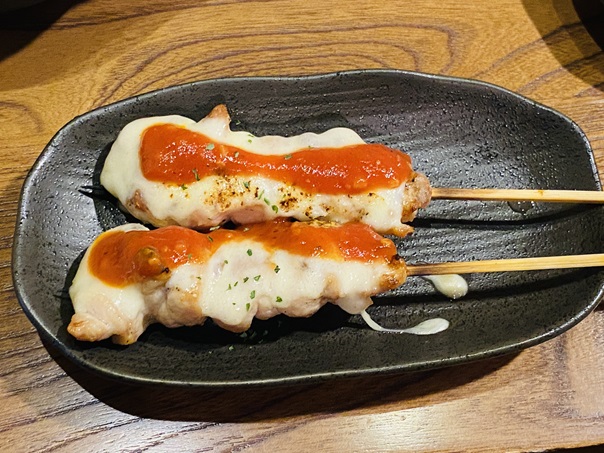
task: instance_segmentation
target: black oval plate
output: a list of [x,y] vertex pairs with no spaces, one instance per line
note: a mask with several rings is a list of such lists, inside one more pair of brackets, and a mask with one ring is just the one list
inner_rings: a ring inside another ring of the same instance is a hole
[[[415,168],[427,174],[434,186],[601,190],[589,143],[577,126],[561,114],[503,89],[480,82],[405,72],[384,70],[350,72],[298,78],[241,78],[204,81],[160,90],[103,107],[75,119],[58,132],[32,168],[23,188],[13,250],[13,279],[22,308],[40,332],[75,362],[107,376],[137,382],[213,387],[313,381],[318,379],[439,367],[516,351],[552,338],[579,322],[596,306],[602,294],[603,271],[593,269],[469,275],[470,293],[462,300],[451,302],[419,278],[410,278],[403,287],[376,299],[370,313],[383,325],[405,327],[437,315],[452,322],[447,331],[431,337],[377,333],[367,328],[359,317],[351,317],[330,305],[309,319],[278,318],[254,324],[250,331],[241,336],[222,331],[210,323],[200,327],[172,329],[152,325],[136,344],[124,348],[105,342],[90,344],[76,341],[65,332],[73,310],[66,292],[81,253],[102,230],[128,221],[110,198],[89,198],[77,190],[98,180],[99,165],[119,130],[134,118],[176,113],[200,120],[218,103],[226,103],[232,113],[234,127],[260,134],[292,135],[307,131],[321,132],[337,125],[352,128],[369,141],[379,142],[405,150],[412,156]],[[601,252],[600,239],[604,232],[604,215],[599,206],[539,205],[525,213],[515,212],[505,203],[435,201],[419,215],[414,236],[396,242],[400,252],[410,263],[557,255]]]

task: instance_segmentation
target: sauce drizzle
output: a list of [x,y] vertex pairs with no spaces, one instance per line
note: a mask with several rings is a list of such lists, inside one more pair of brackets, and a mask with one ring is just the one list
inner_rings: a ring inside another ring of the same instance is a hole
[[[377,234],[367,225],[356,223],[329,226],[278,219],[272,222],[229,230],[221,229],[205,234],[179,226],[171,226],[149,231],[134,230],[128,231],[109,231],[101,235],[92,245],[88,262],[91,273],[109,285],[120,287],[150,279],[160,279],[168,276],[171,269],[187,263],[204,263],[223,244],[230,241],[254,240],[269,250],[283,250],[293,254],[309,257],[318,257],[341,261],[379,262],[390,263],[396,256],[396,247],[393,242]],[[253,250],[242,246],[242,256],[252,256]]]
[[335,148],[314,148],[304,149],[285,155],[261,155],[229,145],[214,142],[204,135],[180,126],[169,124],[158,124],[147,128],[143,134],[139,154],[142,173],[148,180],[175,185],[192,184],[204,177],[213,175],[228,176],[263,176],[295,186],[312,193],[341,194],[358,194],[384,188],[395,188],[412,178],[411,159],[407,154],[380,144],[358,144]]

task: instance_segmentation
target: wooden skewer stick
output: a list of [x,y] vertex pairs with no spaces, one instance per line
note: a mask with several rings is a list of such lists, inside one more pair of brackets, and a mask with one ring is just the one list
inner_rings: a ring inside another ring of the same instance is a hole
[[432,199],[450,199],[473,200],[508,201],[525,201],[573,203],[604,203],[604,191],[557,190],[531,190],[509,189],[474,189],[452,188],[432,188]]
[[545,257],[492,260],[473,261],[463,262],[450,262],[431,264],[411,265],[407,265],[408,275],[413,276],[454,274],[480,273],[537,270],[595,267],[604,266],[604,253],[600,254],[592,254]]

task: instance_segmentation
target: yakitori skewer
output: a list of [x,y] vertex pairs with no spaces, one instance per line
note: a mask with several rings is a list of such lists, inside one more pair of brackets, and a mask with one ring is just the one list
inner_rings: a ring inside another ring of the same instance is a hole
[[377,143],[367,143],[350,128],[333,128],[319,134],[307,133],[286,137],[274,135],[256,136],[248,132],[230,130],[230,116],[225,105],[218,105],[199,122],[179,116],[141,118],[130,123],[121,130],[104,163],[100,178],[101,185],[120,201],[121,205],[137,219],[157,227],[175,225],[205,230],[231,221],[238,224],[252,224],[281,217],[295,218],[302,221],[323,220],[341,223],[360,221],[369,225],[379,232],[404,236],[413,230],[406,224],[413,220],[418,209],[425,207],[430,199],[430,184],[425,176],[413,170],[410,156]]
[[111,337],[119,344],[134,343],[150,322],[159,322],[170,327],[203,324],[208,317],[220,326],[233,332],[242,332],[250,328],[253,318],[268,319],[279,314],[296,317],[309,317],[329,300],[351,314],[359,314],[372,304],[371,296],[399,287],[409,275],[426,275],[604,266],[604,254],[449,263],[407,266],[391,240],[377,234],[367,225],[356,223],[347,224],[294,222],[280,219],[270,222],[241,227],[234,230],[218,229],[206,234],[182,227],[172,226],[150,230],[139,224],[126,224],[105,232],[95,239],[84,255],[69,290],[75,312],[67,331],[82,341],[96,341]]
[[346,224],[294,222],[280,219],[231,230],[218,229],[206,234],[182,227],[172,226],[150,230],[139,224],[126,224],[103,233],[93,242],[84,255],[69,290],[75,313],[68,327],[69,333],[82,341],[96,341],[111,337],[119,344],[130,344],[137,340],[150,322],[158,322],[170,327],[203,324],[208,317],[228,331],[243,332],[249,328],[254,318],[268,319],[279,314],[295,317],[308,317],[329,301],[351,314],[357,314],[372,304],[371,296],[400,286],[406,279],[406,266],[392,241],[377,234],[368,226],[360,223]]
[[594,203],[592,204],[604,203],[604,192],[600,191],[568,190],[512,189],[491,189],[441,188],[432,188],[432,199],[480,200],[491,201],[525,201],[546,202],[569,203]]
[[[308,132],[286,137],[275,135],[255,136],[249,132],[230,130],[231,119],[225,105],[219,105],[197,123],[192,119],[174,115],[136,119],[121,130],[104,162],[100,178],[101,185],[119,201],[123,207],[139,220],[157,227],[175,225],[205,230],[230,222],[238,224],[251,224],[283,217],[304,221],[319,220],[341,223],[360,222],[367,224],[381,234],[392,234],[402,237],[413,230],[408,224],[430,201],[431,189],[427,177],[413,169],[410,156],[399,150],[377,143],[367,143],[352,129],[337,127],[318,134]],[[523,191],[447,189],[432,189],[432,198],[449,198],[603,203],[604,194],[596,191]]]
[[450,262],[430,264],[407,265],[407,273],[410,276],[440,275],[451,274],[484,273],[497,272],[522,271],[579,268],[604,266],[604,253],[592,254],[526,258],[486,260],[462,262]]

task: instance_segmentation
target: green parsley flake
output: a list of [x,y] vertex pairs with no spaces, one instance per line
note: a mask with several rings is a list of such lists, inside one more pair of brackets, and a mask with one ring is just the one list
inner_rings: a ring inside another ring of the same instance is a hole
[[263,199],[263,200],[265,203],[266,204],[269,206],[270,206],[270,201],[266,198]]
[[208,145],[207,143],[205,147],[207,151],[208,149],[209,151],[214,149],[215,145],[212,143],[208,143]]
[[252,291],[251,291],[250,295],[250,299],[254,299],[256,295],[256,291],[254,290]]
[[263,198],[264,190],[262,190],[258,196],[258,199],[262,199]]
[[250,181],[246,181],[244,182],[243,183],[244,187],[247,189],[249,189],[250,185]]
[[228,264],[228,260],[225,259],[224,262],[224,264]]
[[197,169],[194,168],[192,171],[195,177],[196,181],[200,181],[200,179]]
[[276,205],[272,205],[271,207],[274,212],[277,213],[278,213],[278,207]]
[[292,158],[292,154],[288,154],[283,157],[287,160],[288,160]]
[[250,303],[246,303],[246,311],[249,311],[251,306],[251,305]]
[[185,184],[183,184],[179,187],[183,190],[187,190],[188,188],[189,187]]
[[232,289],[231,283],[230,285],[229,283],[227,290],[227,291]]
[[248,249],[247,251],[247,255],[250,256],[252,256],[253,253],[251,249]]
[[280,303],[284,300],[279,296],[276,297],[276,302],[279,303]]
[[274,269],[274,272],[277,273],[280,271],[280,268],[277,264]]
[[256,281],[260,281],[259,280],[261,277],[261,275],[258,275],[254,277],[255,282]]
[[213,242],[213,238],[211,236],[207,236],[208,240],[211,242]]
[[238,285],[238,281],[236,281],[233,285],[233,287],[236,287]]
[[244,277],[243,280],[244,284],[245,283],[249,280],[249,277]]

